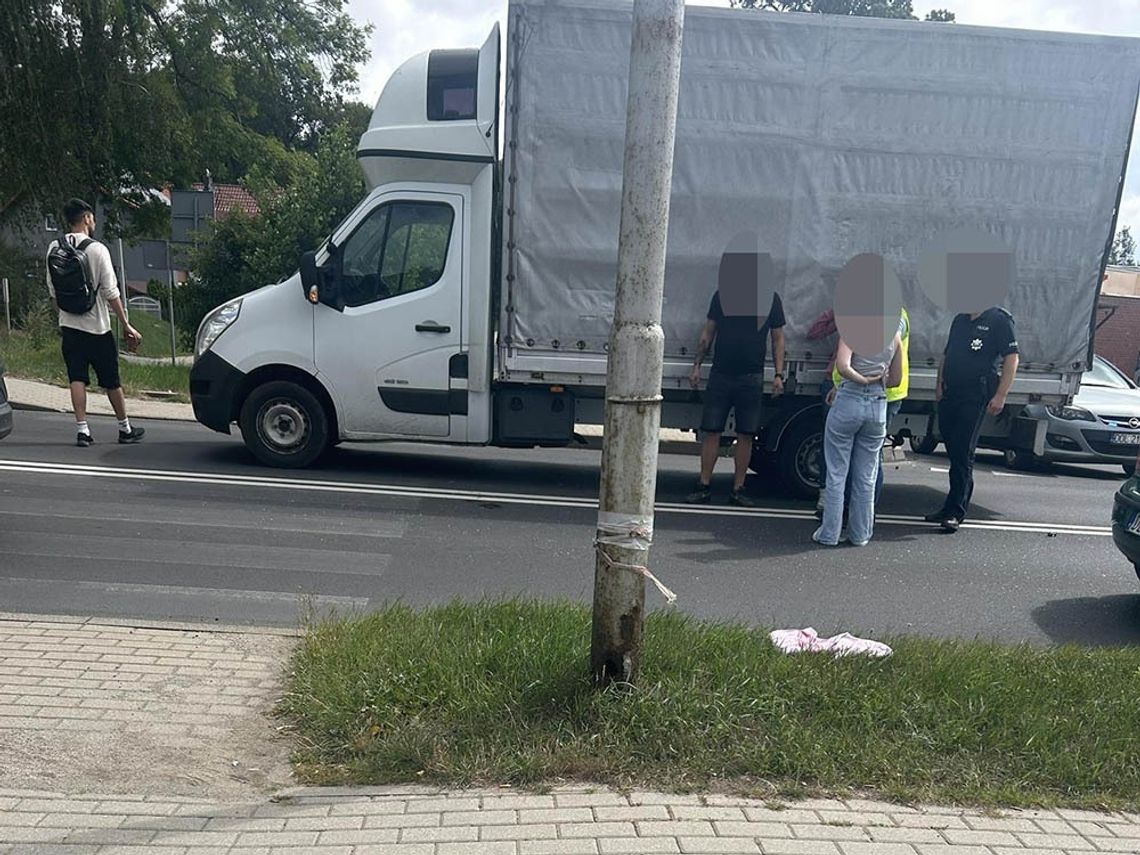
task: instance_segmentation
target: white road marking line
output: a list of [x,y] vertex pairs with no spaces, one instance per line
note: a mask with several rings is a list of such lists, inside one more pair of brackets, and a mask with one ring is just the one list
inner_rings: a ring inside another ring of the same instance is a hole
[[320,594],[307,592],[299,593],[242,589],[206,588],[135,583],[102,582],[4,576],[0,578],[0,583],[49,584],[77,589],[99,591],[110,593],[134,593],[193,596],[197,597],[212,596],[229,599],[282,602],[293,602],[305,599],[319,605],[323,604],[356,607],[365,607],[370,598]]
[[[296,534],[329,535],[390,540],[403,538],[406,526],[401,524],[396,531],[364,531],[341,528],[320,528],[308,526],[302,523],[285,525],[281,524],[267,525],[262,519],[249,523],[237,523],[217,521],[191,521],[175,517],[115,515],[105,509],[93,509],[91,514],[69,514],[53,511],[49,513],[0,509],[0,517],[21,517],[61,519],[98,523],[141,524],[146,526],[165,525],[194,528],[209,528],[268,531]],[[343,526],[344,520],[337,522]]]
[[991,470],[992,474],[999,477],[1004,477],[1025,478],[1030,476],[1024,474],[1011,472],[1006,472],[995,470]]
[[949,473],[949,468],[944,468],[931,466],[929,470],[933,472],[944,473]]
[[[215,486],[244,486],[313,492],[358,494],[402,498],[419,498],[592,510],[597,508],[597,499],[435,488],[245,475],[219,475],[172,470],[158,470],[81,466],[30,461],[0,460],[0,470],[26,473],[195,484]],[[771,507],[745,508],[726,506],[693,505],[663,502],[656,505],[658,512],[700,516],[741,517],[816,521],[813,511]],[[1095,536],[1112,536],[1109,526],[1085,526],[1029,521],[979,521],[964,522],[963,528],[1029,533],[1050,533]],[[887,525],[926,526],[919,516],[881,515],[876,522]]]

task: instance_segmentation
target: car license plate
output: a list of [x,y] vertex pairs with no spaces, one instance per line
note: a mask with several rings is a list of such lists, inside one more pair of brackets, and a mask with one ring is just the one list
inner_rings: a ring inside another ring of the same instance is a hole
[[1140,534],[1140,512],[1135,512],[1125,526],[1128,532],[1136,534]]
[[1110,444],[1123,445],[1133,445],[1140,446],[1140,432],[1127,434],[1123,433],[1115,433],[1110,436]]

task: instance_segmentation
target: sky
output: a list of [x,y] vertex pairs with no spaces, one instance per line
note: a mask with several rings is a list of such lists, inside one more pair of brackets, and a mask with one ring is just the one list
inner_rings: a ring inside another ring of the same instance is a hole
[[[371,58],[360,72],[360,98],[367,103],[374,103],[391,72],[408,58],[427,49],[474,47],[481,45],[496,20],[505,24],[507,0],[349,0],[349,11],[358,22],[372,24]],[[958,23],[968,24],[1132,36],[1140,37],[1140,0],[945,0],[937,3],[915,0],[915,11],[921,17],[932,8],[948,8],[956,13]],[[1140,228],[1140,133],[1138,127],[1119,223]],[[727,0],[702,0],[701,5],[728,6]]]

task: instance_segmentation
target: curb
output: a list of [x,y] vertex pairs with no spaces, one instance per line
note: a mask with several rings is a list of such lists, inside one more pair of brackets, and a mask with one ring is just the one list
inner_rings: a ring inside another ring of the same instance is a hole
[[68,411],[44,405],[32,404],[9,399],[8,402],[14,411],[50,412],[51,413],[64,413]]
[[0,612],[0,623],[42,623],[78,626],[94,625],[157,630],[162,631],[188,631],[215,634],[248,635],[266,635],[295,638],[304,637],[304,630],[268,626],[172,621],[75,615]]
[[[14,411],[41,412],[60,414],[68,414],[71,410],[9,399],[9,403]],[[193,417],[177,416],[159,416],[129,413],[133,419],[137,419],[141,421],[163,421],[189,423],[197,422]],[[138,399],[127,399],[128,409],[132,409],[132,405],[155,403]],[[114,414],[88,413],[89,418],[114,418]]]

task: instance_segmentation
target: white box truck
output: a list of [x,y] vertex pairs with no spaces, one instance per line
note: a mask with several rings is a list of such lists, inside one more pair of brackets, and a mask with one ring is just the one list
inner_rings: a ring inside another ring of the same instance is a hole
[[[987,441],[1042,451],[1040,423],[1017,416],[1027,402],[1068,403],[1090,361],[1099,288],[1119,206],[1140,80],[1140,53],[1134,40],[941,24],[689,7],[686,18],[663,318],[665,341],[662,425],[695,430],[702,406],[687,377],[727,240],[740,232],[752,233],[774,260],[787,319],[787,393],[768,398],[755,456],[773,455],[791,492],[809,496],[817,486],[822,413],[819,391],[835,341],[811,341],[806,331],[831,304],[837,271],[859,252],[881,253],[899,274],[912,325],[910,396],[891,433],[932,437],[935,375],[952,315],[926,297],[916,280],[920,255],[938,237],[965,225],[986,231],[1012,249],[1016,273],[1006,305],[1017,321],[1023,363],[1005,413],[986,424]],[[236,421],[251,452],[268,465],[305,466],[338,442],[392,440],[521,447],[570,445],[577,424],[603,423],[606,348],[615,286],[631,15],[629,4],[588,0],[511,0],[502,86],[498,26],[479,50],[431,50],[406,61],[387,82],[357,151],[371,191],[319,249],[300,256],[298,274],[220,306],[202,322],[190,382],[198,421],[226,433]]]

